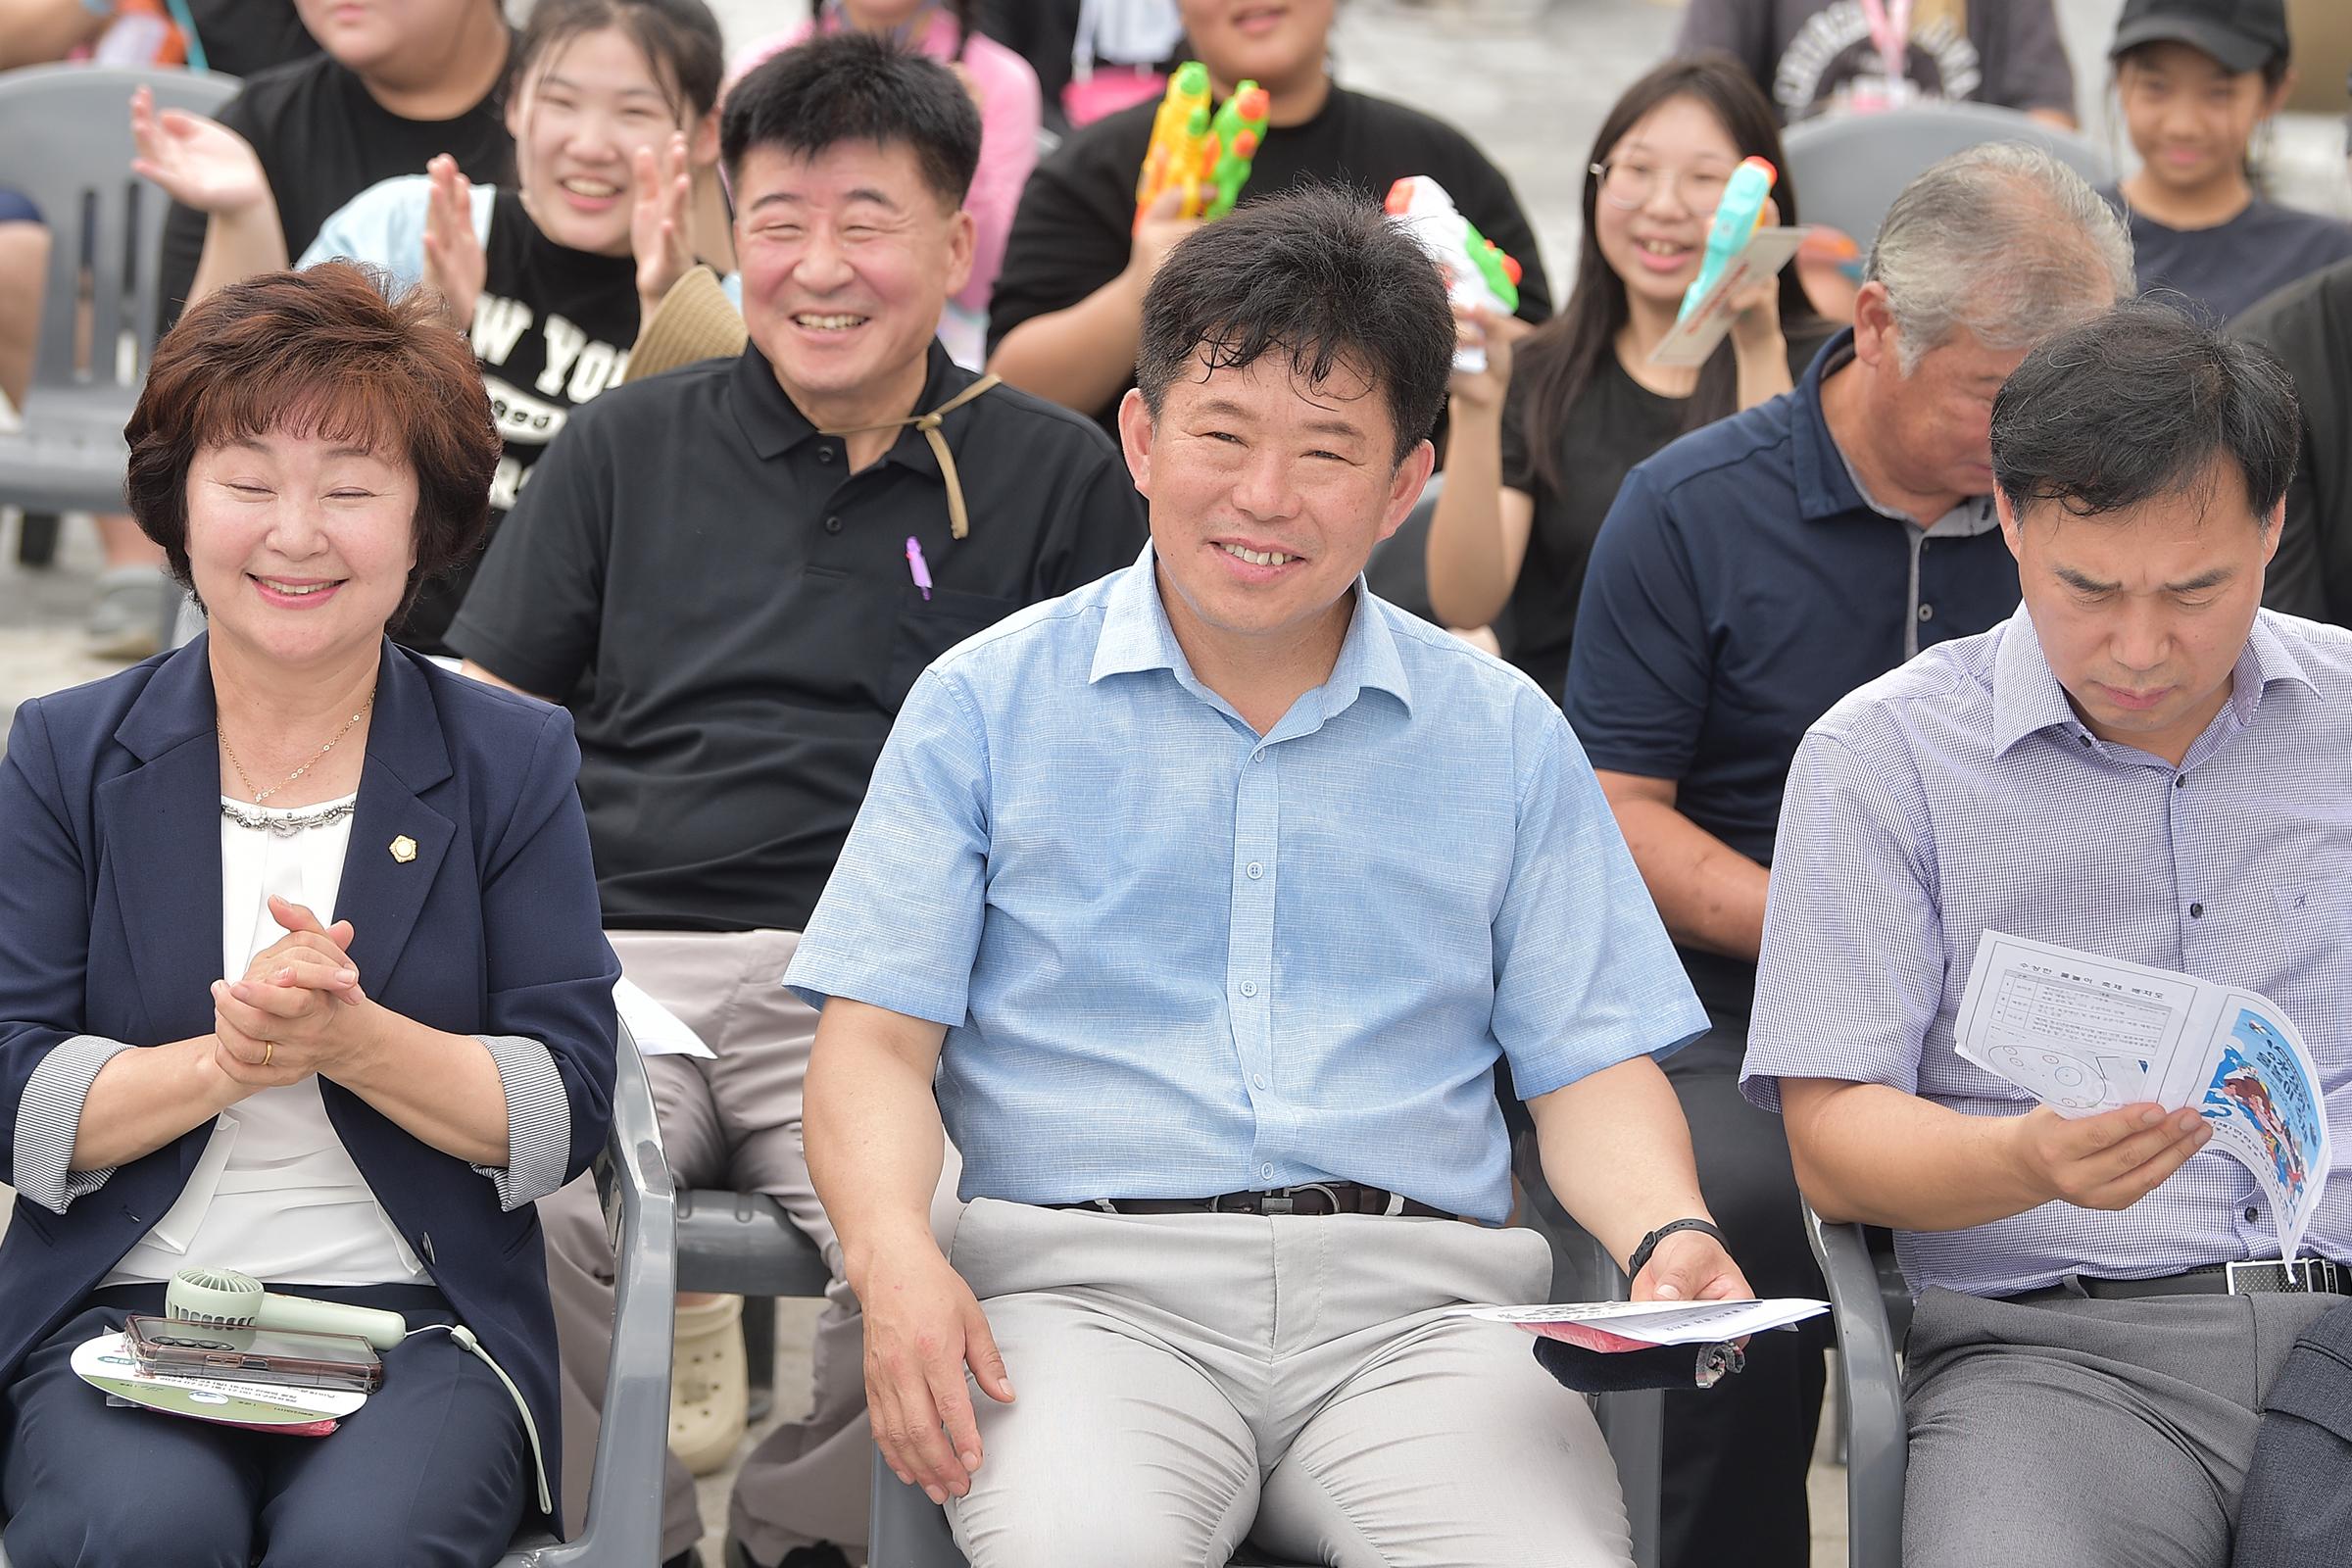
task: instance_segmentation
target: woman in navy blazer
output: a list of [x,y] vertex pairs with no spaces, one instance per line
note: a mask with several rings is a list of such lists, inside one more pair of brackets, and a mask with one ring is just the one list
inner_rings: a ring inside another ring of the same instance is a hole
[[[602,936],[567,714],[445,671],[384,638],[425,578],[479,544],[499,440],[471,356],[423,299],[387,303],[367,273],[336,265],[251,279],[202,302],[160,346],[130,434],[132,509],[208,609],[208,635],[118,676],[23,705],[0,765],[0,1172],[20,1193],[0,1256],[0,1507],[11,1564],[491,1564],[526,1516],[557,1518],[557,1348],[533,1200],[583,1170],[606,1138],[614,1074],[616,963]],[[269,1435],[113,1406],[67,1366],[74,1348],[161,1305],[172,1263],[257,1271],[274,1291],[399,1309],[413,1332],[385,1360],[383,1388],[325,1439]],[[465,1323],[518,1393],[442,1334],[423,1325]]]

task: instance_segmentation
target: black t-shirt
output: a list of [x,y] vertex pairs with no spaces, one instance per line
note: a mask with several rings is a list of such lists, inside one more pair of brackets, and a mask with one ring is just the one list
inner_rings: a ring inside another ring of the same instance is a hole
[[2133,248],[2137,286],[2143,294],[2158,290],[2178,291],[2200,305],[2224,323],[2273,293],[2313,272],[2352,257],[2352,226],[2328,217],[2256,199],[2234,218],[2213,227],[2191,230],[2175,229],[2128,207],[2119,190],[2111,186],[2101,193],[2126,216]]
[[[514,191],[500,191],[494,199],[485,255],[485,284],[472,317],[471,343],[502,433],[504,451],[491,486],[492,533],[512,508],[541,454],[564,428],[569,413],[622,378],[638,329],[640,312],[633,258],[599,256],[556,244],[540,231]],[[444,637],[478,566],[478,558],[427,586],[398,633],[401,642],[427,653],[446,652]]]
[[307,30],[292,0],[189,0],[188,10],[211,72],[246,78],[268,69],[319,54],[319,46]]
[[[1422,112],[1335,86],[1320,113],[1300,125],[1273,127],[1254,160],[1244,202],[1279,193],[1308,180],[1337,180],[1380,201],[1399,176],[1435,177],[1483,234],[1523,265],[1519,317],[1534,322],[1549,317],[1551,301],[1534,234],[1505,177],[1462,133]],[[1082,128],[1034,172],[1022,194],[990,306],[990,350],[1021,322],[1075,305],[1117,276],[1129,261],[1137,177],[1149,146],[1157,101],[1147,101]],[[1115,430],[1116,397],[1094,414],[1105,430]]]
[[[496,89],[462,116],[446,122],[412,121],[392,114],[374,100],[357,74],[323,54],[261,73],[249,79],[217,118],[255,146],[276,203],[289,258],[300,257],[326,219],[363,190],[387,178],[421,172],[432,156],[449,152],[469,180],[505,185],[514,183],[514,147],[503,121],[503,93]],[[160,290],[166,326],[176,320],[201,258],[207,216],[175,203],[166,219]]]
[[[1535,502],[1528,549],[1500,626],[1503,656],[1535,680],[1555,703],[1562,702],[1577,609],[1593,541],[1630,468],[1685,433],[1689,400],[1651,392],[1630,376],[1613,351],[1608,353],[1553,435],[1559,471],[1574,478],[1565,494],[1541,482],[1525,424],[1526,376],[1514,373],[1501,422],[1501,483],[1530,495]],[[1787,343],[1791,378],[1799,377],[1834,328],[1821,321],[1792,330]]]
[[2301,442],[2295,474],[2289,486],[2280,544],[2266,573],[2264,601],[2272,609],[2352,627],[2352,462],[2348,462],[2344,433],[2352,419],[2352,261],[2310,275],[2236,318],[2231,332],[2269,348],[2283,361],[2295,379],[2301,412]]
[[[571,414],[485,560],[448,638],[464,655],[523,689],[570,700],[582,753],[580,780],[608,926],[662,929],[802,929],[833,867],[897,711],[921,668],[952,646],[1026,605],[1065,593],[1136,559],[1145,537],[1141,505],[1120,456],[1085,419],[1008,387],[996,387],[943,419],[971,519],[967,538],[953,541],[942,471],[926,440],[907,428],[879,463],[850,475],[842,439],[819,435],[786,396],[756,345],[734,360],[708,361],[619,387]],[[927,382],[910,413],[935,409],[975,379],[933,344]],[[906,545],[916,538],[935,587],[926,599],[913,583]]]

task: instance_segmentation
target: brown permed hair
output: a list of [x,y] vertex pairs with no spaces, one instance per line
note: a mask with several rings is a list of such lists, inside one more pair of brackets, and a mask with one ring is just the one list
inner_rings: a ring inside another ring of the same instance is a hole
[[416,473],[419,500],[413,525],[416,560],[396,622],[429,579],[462,564],[478,549],[487,532],[489,485],[503,447],[467,339],[445,324],[437,298],[419,288],[390,299],[384,273],[332,261],[303,271],[271,271],[223,288],[191,307],[156,348],[141,397],[125,428],[129,457],[125,487],[129,509],[144,532],[164,550],[173,579],[193,591],[186,542],[188,473],[199,453],[231,441],[275,432],[327,439],[405,459]]

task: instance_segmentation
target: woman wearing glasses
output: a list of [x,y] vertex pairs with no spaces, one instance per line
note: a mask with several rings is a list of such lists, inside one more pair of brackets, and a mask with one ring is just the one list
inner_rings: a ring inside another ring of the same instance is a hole
[[[1494,625],[1505,655],[1559,702],[1589,550],[1627,471],[1680,434],[1785,392],[1834,326],[1812,314],[1793,268],[1748,291],[1730,337],[1695,370],[1648,364],[1701,265],[1709,222],[1731,173],[1747,155],[1784,165],[1776,121],[1761,91],[1729,56],[1710,54],[1667,62],[1635,83],[1614,106],[1598,133],[1583,196],[1584,235],[1576,284],[1563,312],[1537,329],[1477,313],[1463,332],[1487,345],[1487,370],[1453,378],[1445,476],[1428,542],[1429,592],[1438,617],[1450,626]],[[1795,195],[1784,177],[1765,221],[1796,222]]]

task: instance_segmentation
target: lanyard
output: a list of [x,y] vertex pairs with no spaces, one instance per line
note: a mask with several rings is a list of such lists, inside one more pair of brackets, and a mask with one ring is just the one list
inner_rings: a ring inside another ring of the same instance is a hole
[[1886,75],[1890,81],[1907,76],[1908,49],[1913,0],[1857,0]]

